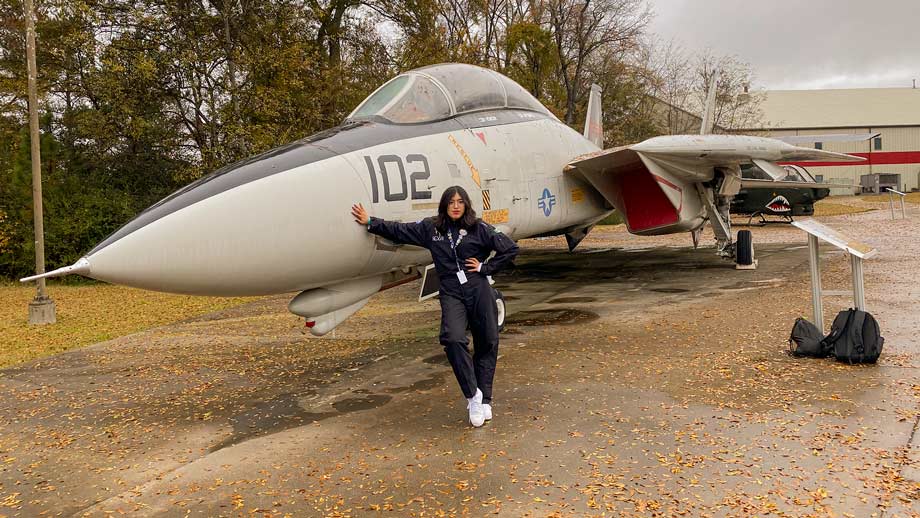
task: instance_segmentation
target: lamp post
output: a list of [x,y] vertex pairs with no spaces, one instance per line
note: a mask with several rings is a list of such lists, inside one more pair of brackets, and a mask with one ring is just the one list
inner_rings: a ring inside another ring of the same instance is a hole
[[[33,15],[32,0],[24,0],[24,7],[26,26],[26,42],[30,131],[32,182],[34,217],[35,249],[36,273],[41,274],[45,272],[44,255],[43,218],[41,172],[36,77],[37,75],[35,53],[35,29]],[[37,279],[37,295],[29,305],[29,324],[46,324],[56,322],[56,314],[54,302],[46,294],[45,279]]]

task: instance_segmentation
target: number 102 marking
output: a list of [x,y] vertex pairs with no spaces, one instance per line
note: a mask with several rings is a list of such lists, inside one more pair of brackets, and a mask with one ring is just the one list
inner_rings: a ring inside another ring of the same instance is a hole
[[[427,158],[420,154],[410,154],[406,156],[404,165],[402,157],[390,154],[377,157],[377,171],[370,156],[364,156],[370,178],[373,203],[379,203],[379,188],[377,176],[382,178],[384,200],[388,202],[405,200],[409,197],[411,189],[411,200],[432,199],[432,194],[430,190],[419,188],[417,181],[430,179],[430,168]],[[394,168],[398,170],[399,178],[399,189],[395,191],[390,181],[390,173],[394,172]],[[410,173],[407,182],[406,169],[406,164],[418,164],[423,168]]]

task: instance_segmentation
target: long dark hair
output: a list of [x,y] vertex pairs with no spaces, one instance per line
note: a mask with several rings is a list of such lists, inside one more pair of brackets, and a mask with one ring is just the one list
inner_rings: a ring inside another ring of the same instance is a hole
[[443,234],[447,232],[448,226],[452,221],[448,213],[449,203],[456,193],[460,195],[465,207],[464,212],[457,223],[461,229],[469,229],[476,225],[479,221],[468,194],[466,190],[460,186],[451,186],[446,189],[442,195],[439,203],[437,216],[435,218],[435,227]]

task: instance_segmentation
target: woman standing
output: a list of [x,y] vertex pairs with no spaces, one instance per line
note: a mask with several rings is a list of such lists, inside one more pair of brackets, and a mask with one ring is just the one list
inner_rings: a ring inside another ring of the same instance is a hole
[[[361,204],[353,205],[352,214],[357,222],[367,226],[368,231],[399,243],[424,247],[430,251],[440,283],[439,297],[442,311],[440,339],[461,389],[468,401],[469,421],[476,428],[492,418],[492,387],[498,352],[498,331],[496,302],[487,278],[511,263],[518,251],[517,245],[509,238],[477,217],[466,191],[460,185],[446,188],[440,200],[437,216],[414,223],[400,223],[370,217]],[[468,326],[472,330],[474,349],[472,358],[467,348],[466,330]],[[483,263],[494,250],[495,256]]]

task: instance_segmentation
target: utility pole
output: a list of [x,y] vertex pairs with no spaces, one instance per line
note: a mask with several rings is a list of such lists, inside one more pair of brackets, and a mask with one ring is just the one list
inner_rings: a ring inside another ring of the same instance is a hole
[[[45,273],[44,254],[43,217],[40,155],[40,139],[38,117],[37,86],[36,87],[37,71],[35,53],[36,44],[32,0],[24,0],[24,7],[26,26],[26,41],[28,84],[29,112],[34,221],[36,274]],[[54,303],[46,293],[45,279],[37,279],[37,295],[29,305],[29,324],[47,324],[56,322],[56,312]]]

